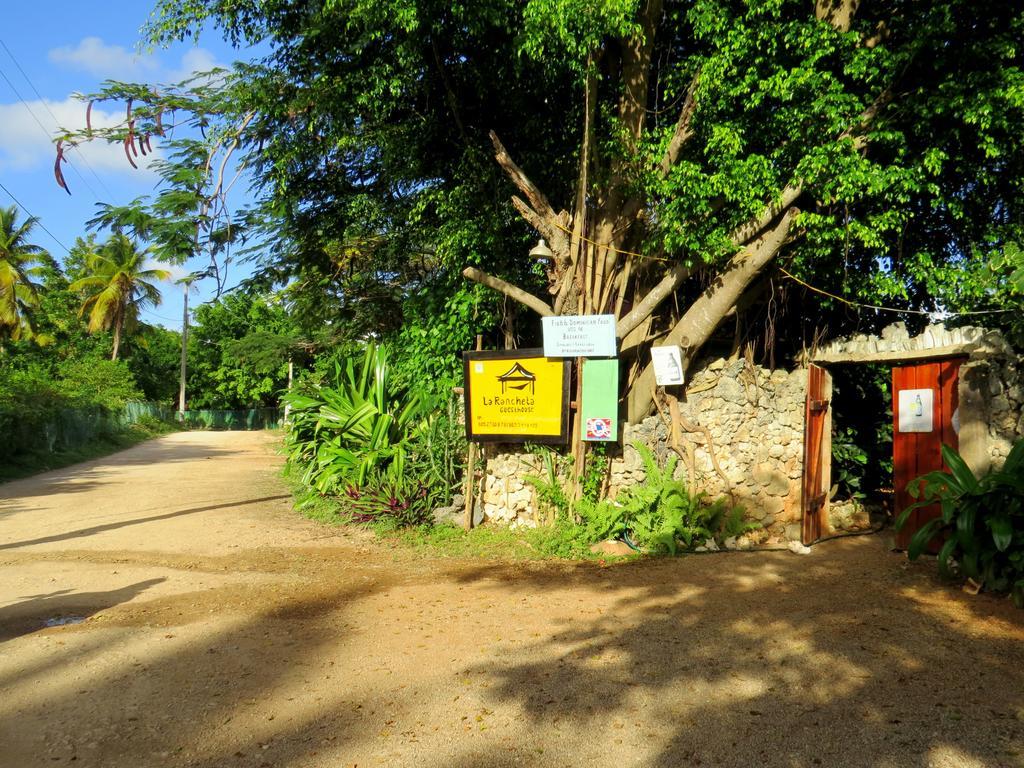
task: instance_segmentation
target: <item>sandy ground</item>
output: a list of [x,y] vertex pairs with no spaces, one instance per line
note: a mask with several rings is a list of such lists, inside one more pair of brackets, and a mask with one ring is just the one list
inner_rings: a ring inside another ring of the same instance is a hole
[[[0,767],[43,766],[426,766],[873,766],[1024,766],[1024,614],[1002,599],[968,596],[936,581],[933,563],[909,564],[880,535],[824,543],[803,557],[784,552],[723,554],[627,564],[509,564],[431,559],[304,520],[291,511],[271,437],[261,433],[180,433],[95,462],[0,486]],[[82,623],[45,627],[46,621],[84,616]]]

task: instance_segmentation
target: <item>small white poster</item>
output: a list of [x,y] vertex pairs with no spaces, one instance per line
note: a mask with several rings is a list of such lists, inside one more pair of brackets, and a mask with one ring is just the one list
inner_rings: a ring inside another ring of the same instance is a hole
[[933,420],[934,389],[914,389],[912,390],[902,390],[898,392],[898,429],[900,433],[926,433],[934,431]]
[[677,345],[670,346],[652,347],[651,352],[656,381],[659,386],[681,385],[684,381],[684,376],[681,351]]
[[597,315],[542,317],[544,356],[549,357],[616,357],[615,315]]

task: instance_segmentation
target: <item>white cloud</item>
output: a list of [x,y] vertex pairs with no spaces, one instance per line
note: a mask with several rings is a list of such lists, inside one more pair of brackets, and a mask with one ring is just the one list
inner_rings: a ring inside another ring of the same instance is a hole
[[[64,130],[79,131],[85,128],[86,104],[70,96],[62,100],[35,100],[26,102],[0,103],[0,172],[37,172],[51,175],[56,153],[53,139]],[[155,55],[138,55],[120,46],[107,44],[99,37],[86,37],[76,45],[52,49],[49,53],[51,62],[102,77],[158,83],[173,83],[185,80],[197,73],[219,67],[213,53],[201,48],[187,48],[173,66],[167,66]],[[66,149],[67,162],[64,166],[64,174],[73,194],[97,183],[91,173],[127,173],[144,182],[156,183],[156,176],[150,165],[153,159],[161,157],[158,137],[150,138],[155,153],[146,157],[132,155],[138,170],[132,168],[121,145],[94,139]],[[124,104],[95,103],[91,116],[93,127],[110,127],[124,122]],[[87,180],[88,184],[77,178],[79,174]]]
[[178,67],[167,71],[162,78],[167,83],[177,83],[188,79],[200,72],[206,72],[225,65],[218,63],[213,53],[201,48],[192,48],[185,52]]
[[108,79],[154,83],[177,83],[192,77],[195,73],[207,71],[220,66],[212,53],[205,49],[196,47],[185,50],[177,64],[166,66],[156,54],[137,54],[121,46],[108,44],[98,37],[91,36],[82,39],[77,45],[50,49],[48,56],[51,62],[77,70],[82,70],[100,79]]
[[131,52],[121,46],[105,44],[100,37],[89,36],[83,39],[75,46],[65,46],[49,50],[48,58],[54,63],[85,71],[99,78],[115,78],[124,80],[145,78],[152,75],[159,67],[159,63],[154,56],[143,56]]
[[[61,128],[71,131],[85,129],[86,104],[70,97],[62,101],[35,101],[0,104],[0,171],[12,172],[42,170],[53,165],[56,154],[53,138]],[[86,165],[96,172],[129,172],[138,174],[143,178],[155,178],[148,167],[151,160],[159,156],[158,152],[146,157],[133,158],[140,169],[132,169],[121,146],[95,139],[66,150],[65,176],[74,193],[76,174],[66,166],[74,166],[86,178],[92,177]],[[92,110],[91,120],[94,127],[110,127],[124,120],[123,112],[106,111],[97,105]],[[159,139],[151,139],[155,145]]]
[[194,271],[182,265],[167,264],[148,257],[144,260],[143,269],[159,269],[171,273],[167,281],[173,284],[180,280],[189,276]]

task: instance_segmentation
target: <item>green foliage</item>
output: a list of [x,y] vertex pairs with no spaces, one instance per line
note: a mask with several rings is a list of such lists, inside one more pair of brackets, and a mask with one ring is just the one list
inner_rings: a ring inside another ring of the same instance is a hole
[[[43,249],[27,241],[37,221],[34,217],[19,224],[17,220],[17,206],[6,208],[0,208],[0,345],[6,340],[29,339],[36,335],[31,320],[32,311],[38,306],[38,284],[32,279],[41,276],[45,265],[51,261]],[[39,338],[40,343],[45,343],[45,338]]]
[[681,544],[684,549],[692,548],[706,539],[720,537],[726,520],[730,519],[728,503],[724,498],[708,503],[706,493],[690,493],[684,482],[674,479],[677,462],[676,456],[670,456],[664,468],[659,467],[654,454],[645,446],[637,442],[634,447],[639,452],[646,471],[645,483],[628,486],[620,493],[616,503],[621,506],[632,539],[646,550],[658,553],[676,554]]
[[[510,206],[512,187],[495,163],[487,131],[495,128],[516,162],[555,209],[573,211],[578,191],[588,199],[589,219],[616,229],[620,246],[696,267],[675,297],[682,313],[738,247],[731,234],[791,185],[799,186],[797,234],[781,256],[788,270],[823,288],[860,300],[926,309],[967,309],[1003,303],[1007,294],[984,289],[971,249],[987,256],[1020,236],[1023,153],[1018,129],[1024,114],[1019,46],[1024,23],[1012,2],[861,3],[847,30],[817,19],[810,4],[796,0],[744,3],[710,0],[654,5],[633,0],[470,0],[455,5],[437,0],[278,3],[160,0],[144,33],[151,44],[191,38],[214,26],[240,46],[262,44],[263,58],[211,79],[164,88],[110,82],[98,97],[134,103],[136,136],[159,132],[158,116],[174,108],[189,127],[157,165],[163,181],[156,197],[103,211],[97,222],[150,239],[164,261],[183,261],[202,249],[223,256],[232,242],[260,240],[258,286],[288,285],[291,304],[306,336],[323,330],[340,346],[368,337],[395,342],[397,376],[441,391],[454,383],[460,350],[501,315],[498,300],[463,284],[461,269],[472,264],[545,297],[544,271],[522,259],[533,233]],[[791,290],[776,308],[774,291],[762,334],[796,350],[804,327],[828,327],[835,333],[883,322],[818,296]],[[260,212],[227,215],[215,169],[227,147],[252,175]],[[661,170],[691,84],[695,107],[676,161]],[[632,272],[638,294],[661,278],[658,269]],[[121,144],[134,138],[124,123],[95,134]],[[654,322],[660,327],[676,320],[668,300]],[[533,323],[519,322],[518,335],[534,335]]]
[[[622,489],[615,500],[603,499],[586,494],[574,506],[570,503],[550,451],[546,455],[547,478],[527,477],[526,481],[535,487],[541,504],[554,512],[552,525],[539,543],[544,552],[556,556],[579,556],[592,544],[602,540],[624,538],[646,552],[673,555],[684,549],[692,549],[707,539],[723,540],[760,526],[743,519],[743,508],[729,504],[724,498],[709,502],[705,493],[691,493],[684,482],[674,478],[678,460],[672,455],[664,468],[660,467],[653,453],[644,445],[638,443],[634,445],[641,457],[647,474],[645,481]],[[593,480],[591,490],[601,486]]]
[[863,498],[862,481],[865,467],[868,461],[868,453],[855,442],[856,434],[850,427],[843,429],[834,429],[832,437],[832,466],[834,485],[830,495],[843,499]]
[[915,561],[935,540],[944,541],[937,556],[940,572],[947,577],[953,575],[952,563],[956,564],[961,574],[994,591],[1009,591],[1018,607],[1024,607],[1024,439],[1016,443],[1002,467],[977,479],[957,452],[947,446],[942,446],[943,459],[949,471],[928,473],[911,482],[907,490],[918,500],[897,517],[896,528],[903,528],[915,509],[936,504],[940,506],[941,516],[927,522],[912,536],[908,549],[908,557]]
[[396,386],[391,380],[387,348],[369,344],[361,360],[349,359],[344,366],[338,365],[333,386],[313,383],[307,392],[289,392],[281,400],[291,408],[286,443],[290,463],[303,469],[302,483],[325,495],[346,495],[350,514],[357,520],[388,518],[404,525],[424,523],[437,500],[448,495],[453,478],[442,478],[455,463],[450,445],[444,445],[452,428],[432,426],[431,422],[438,417],[434,401],[422,393]]
[[0,476],[13,477],[71,463],[79,458],[102,454],[136,441],[138,437],[159,432],[163,427],[150,424],[133,431],[133,424],[139,420],[137,416],[125,411],[125,404],[140,397],[130,372],[122,361],[95,358],[64,360],[52,368],[39,363],[30,363],[24,367],[0,366],[0,433],[4,438],[0,443]]
[[605,444],[596,443],[589,446],[587,453],[583,474],[580,480],[582,498],[592,501],[598,501],[601,496],[605,480],[610,467],[610,463]]
[[196,309],[194,323],[189,330],[189,366],[187,390],[189,408],[239,409],[277,405],[278,394],[287,387],[288,359],[304,360],[305,354],[300,345],[300,335],[285,306],[273,299],[235,291]]
[[130,401],[142,400],[143,396],[137,385],[129,368],[124,362],[104,359],[82,359],[66,361],[58,367],[58,389],[72,407],[99,406],[108,410],[116,410]]
[[838,367],[833,373],[832,406],[833,419],[832,446],[833,469],[831,494],[836,499],[874,499],[881,488],[890,487],[892,475],[892,439],[891,370],[889,366],[858,365]]
[[169,404],[176,403],[179,387],[181,343],[181,332],[154,326],[142,326],[138,334],[127,343],[124,358],[145,400]]
[[435,410],[413,433],[411,441],[411,455],[407,462],[407,471],[431,490],[431,499],[441,506],[450,504],[452,497],[461,487],[465,466],[467,451],[464,426],[460,421],[461,414],[459,400],[450,391],[444,400],[434,398]]

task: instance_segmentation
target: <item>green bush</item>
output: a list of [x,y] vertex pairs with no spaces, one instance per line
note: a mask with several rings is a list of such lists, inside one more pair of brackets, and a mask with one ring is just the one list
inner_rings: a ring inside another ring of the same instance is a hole
[[907,553],[911,560],[917,559],[933,541],[943,540],[937,559],[940,571],[947,578],[968,577],[988,590],[1009,592],[1018,607],[1024,607],[1024,439],[1016,443],[1002,467],[977,478],[956,451],[943,444],[942,455],[949,472],[935,471],[913,480],[908,486],[908,493],[919,500],[901,512],[896,522],[897,529],[903,528],[915,509],[936,504],[940,506],[941,516],[927,522],[911,537]]
[[69,360],[58,366],[58,387],[69,407],[91,407],[96,406],[112,410],[123,407],[127,402],[143,400],[143,396],[138,388],[131,372],[123,361],[115,361],[103,358]]
[[434,505],[449,496],[453,479],[448,475],[456,463],[449,424],[445,425],[433,399],[411,389],[395,386],[391,381],[387,349],[370,344],[359,361],[352,358],[336,365],[333,386],[314,383],[305,390],[286,394],[281,400],[292,408],[286,436],[289,463],[302,469],[301,483],[323,494],[346,498],[353,519],[364,521],[390,518],[405,526],[427,521]]

